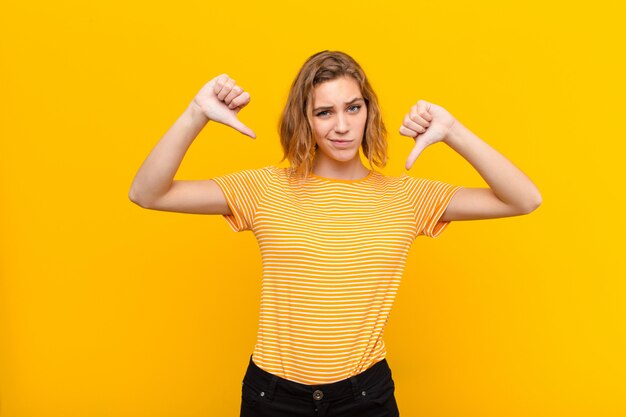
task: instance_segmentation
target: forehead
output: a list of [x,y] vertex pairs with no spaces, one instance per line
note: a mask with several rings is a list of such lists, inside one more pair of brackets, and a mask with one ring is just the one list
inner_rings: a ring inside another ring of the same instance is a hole
[[343,76],[338,78],[324,82],[315,86],[313,94],[315,105],[320,105],[329,104],[333,102],[337,102],[342,103],[348,99],[351,99],[355,97],[362,97],[358,82],[353,78],[349,76]]

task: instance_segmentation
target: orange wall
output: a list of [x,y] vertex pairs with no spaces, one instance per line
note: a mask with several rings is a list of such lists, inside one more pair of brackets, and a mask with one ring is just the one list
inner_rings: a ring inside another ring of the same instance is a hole
[[[175,179],[202,179],[242,169],[280,163],[281,154],[276,125],[290,85],[304,59],[322,49],[347,51],[362,64],[379,96],[389,133],[390,162],[383,172],[400,176],[413,141],[397,133],[405,113],[420,98],[443,106],[470,129],[520,167],[542,191],[543,205],[528,216],[452,223],[441,237],[416,239],[385,336],[402,416],[441,417],[614,417],[626,415],[626,291],[622,241],[624,234],[624,109],[623,12],[604,0],[579,8],[570,2],[378,2],[368,1],[284,3],[236,2],[114,2],[4,2],[0,22],[1,74],[0,151],[0,417],[175,417],[238,416],[243,375],[255,342],[260,294],[261,258],[252,232],[234,234],[221,217],[144,210],[128,200],[129,186],[140,164],[204,83],[224,71],[251,93],[252,100],[239,117],[258,134],[256,141],[216,122],[206,126],[188,152]],[[477,172],[459,155],[442,143],[428,147],[408,173],[472,187],[487,186]]]

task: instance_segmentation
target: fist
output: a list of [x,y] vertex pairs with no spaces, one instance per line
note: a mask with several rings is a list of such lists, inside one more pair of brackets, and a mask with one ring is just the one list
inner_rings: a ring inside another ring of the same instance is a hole
[[227,74],[222,74],[214,78],[204,85],[194,98],[192,104],[201,110],[204,115],[210,120],[229,126],[250,137],[256,138],[255,133],[237,118],[237,113],[250,102],[250,94],[237,85],[234,79],[230,78]]
[[401,135],[410,137],[415,139],[415,144],[405,164],[407,170],[411,168],[417,158],[426,147],[437,142],[444,140],[457,120],[446,110],[442,107],[424,100],[419,100],[410,110],[405,117],[399,131]]

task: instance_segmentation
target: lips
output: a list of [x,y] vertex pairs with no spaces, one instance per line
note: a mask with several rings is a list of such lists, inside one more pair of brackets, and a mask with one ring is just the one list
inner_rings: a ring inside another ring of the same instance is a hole
[[330,140],[333,145],[334,148],[339,149],[344,149],[351,148],[352,140]]

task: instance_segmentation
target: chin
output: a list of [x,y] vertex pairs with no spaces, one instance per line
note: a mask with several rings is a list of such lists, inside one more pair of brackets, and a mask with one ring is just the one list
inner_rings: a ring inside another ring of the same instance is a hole
[[355,158],[355,155],[359,154],[353,150],[344,150],[340,151],[334,150],[330,152],[327,155],[333,159],[340,161],[349,161]]

